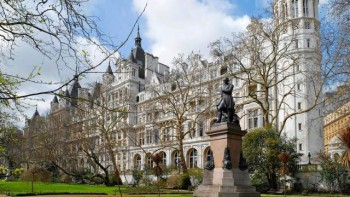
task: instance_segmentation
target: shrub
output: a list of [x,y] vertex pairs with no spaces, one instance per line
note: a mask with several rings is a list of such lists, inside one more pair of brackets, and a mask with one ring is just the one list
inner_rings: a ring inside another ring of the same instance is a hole
[[133,186],[139,185],[140,182],[143,176],[143,171],[135,169],[132,171],[132,175],[134,180]]
[[193,186],[197,186],[202,182],[203,178],[203,170],[199,168],[192,168],[188,170],[188,174],[190,177],[192,181],[193,185]]
[[90,181],[94,184],[104,184],[104,180],[100,177],[97,176],[93,176]]
[[62,175],[61,175],[59,179],[61,183],[72,183],[72,179],[71,176],[64,174]]
[[266,176],[264,174],[257,171],[254,171],[250,178],[251,178],[252,185],[255,186],[257,191],[262,193],[266,193],[269,189],[269,185]]
[[24,170],[23,168],[15,168],[17,169],[13,170],[12,174],[13,174],[16,180],[18,180],[21,175],[23,174]]
[[191,185],[191,180],[189,175],[187,174],[189,173],[185,173],[181,175],[181,181],[180,188],[183,189],[191,189],[189,188]]
[[181,177],[178,173],[178,171],[173,171],[169,177],[168,176],[167,183],[167,187],[169,188],[176,189],[180,188],[181,184]]
[[50,182],[51,180],[51,173],[45,169],[41,168],[36,168],[36,167],[24,172],[20,178],[20,180],[27,181],[33,181]]
[[142,181],[142,182],[145,186],[149,186],[153,185],[153,180],[151,175],[145,175],[147,176],[143,176]]
[[0,179],[4,178],[6,176],[7,172],[7,168],[3,166],[0,166]]

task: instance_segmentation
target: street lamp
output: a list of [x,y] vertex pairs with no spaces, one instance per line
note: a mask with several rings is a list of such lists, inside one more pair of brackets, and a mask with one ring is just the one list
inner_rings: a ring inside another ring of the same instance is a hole
[[309,161],[308,163],[310,166],[311,163],[310,159],[311,157],[310,150],[308,153],[308,157]]

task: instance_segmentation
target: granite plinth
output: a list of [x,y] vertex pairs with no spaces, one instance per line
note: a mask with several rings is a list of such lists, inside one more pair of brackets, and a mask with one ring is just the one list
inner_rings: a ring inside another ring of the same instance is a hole
[[[241,130],[239,125],[232,123],[221,123],[217,124],[214,124],[210,130],[206,134],[210,136],[210,146],[214,156],[215,169],[211,170],[205,170],[202,183],[198,186],[194,192],[194,196],[203,197],[260,197],[260,193],[256,192],[255,187],[251,186],[249,175],[247,170],[243,171],[238,168],[242,141],[242,138],[246,132]],[[224,150],[227,146],[230,150],[230,153],[233,169],[223,169],[222,161],[224,157]]]

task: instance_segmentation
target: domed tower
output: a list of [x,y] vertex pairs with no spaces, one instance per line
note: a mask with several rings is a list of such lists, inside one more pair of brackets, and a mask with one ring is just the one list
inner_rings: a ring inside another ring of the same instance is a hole
[[[286,78],[284,87],[276,90],[277,95],[281,92],[291,92],[284,101],[283,108],[279,113],[279,121],[281,121],[290,114],[295,113],[296,115],[289,119],[284,127],[284,132],[288,137],[297,139],[297,152],[302,153],[301,164],[310,162],[308,156],[310,152],[312,163],[312,158],[315,158],[318,152],[323,149],[323,131],[320,106],[314,104],[319,102],[320,99],[321,83],[320,71],[321,63],[320,40],[318,8],[319,0],[275,0],[273,8],[275,28],[280,40],[280,48],[285,47],[285,58],[281,58],[276,67],[285,69],[286,74],[291,76]],[[277,96],[277,100],[283,100]],[[281,78],[285,76],[278,76]]]

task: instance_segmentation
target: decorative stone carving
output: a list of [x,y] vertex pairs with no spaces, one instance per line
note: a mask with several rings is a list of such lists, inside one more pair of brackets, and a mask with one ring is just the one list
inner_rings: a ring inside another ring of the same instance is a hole
[[223,164],[223,169],[226,169],[231,170],[232,168],[232,164],[231,159],[230,152],[228,147],[226,147],[224,151],[224,158],[222,162]]
[[206,160],[204,168],[207,170],[213,170],[215,167],[213,156],[214,155],[209,156],[211,155],[207,155],[207,162]]

